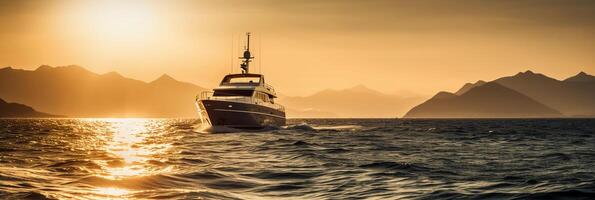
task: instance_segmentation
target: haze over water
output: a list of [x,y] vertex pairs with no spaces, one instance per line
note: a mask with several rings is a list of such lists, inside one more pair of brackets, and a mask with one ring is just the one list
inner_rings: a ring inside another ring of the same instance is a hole
[[317,0],[295,1],[255,0],[248,2],[240,0],[216,1],[212,0],[128,1],[103,0],[99,1],[73,1],[65,0],[43,1],[22,0],[1,2],[0,7],[0,25],[7,28],[0,30],[0,67],[8,66],[32,70],[43,64],[58,66],[76,64],[101,74],[116,71],[124,76],[149,82],[166,73],[183,81],[209,88],[216,87],[222,76],[230,72],[230,67],[239,73],[239,63],[234,60],[241,55],[244,42],[243,32],[254,32],[255,67],[262,65],[262,72],[281,94],[292,96],[306,96],[325,89],[345,89],[361,84],[388,94],[405,92],[426,95],[431,95],[441,90],[451,91],[470,81],[489,80],[529,69],[562,79],[582,71],[595,74],[595,11],[595,2],[588,0],[533,0],[511,1],[467,0],[446,1],[440,0],[413,1],[383,0],[362,1],[358,0]]
[[291,125],[285,128],[258,132],[202,133],[197,120],[153,119],[1,119],[0,124],[0,199],[198,199],[309,199],[386,198],[390,199],[485,198],[511,199],[520,198],[560,198],[587,199],[595,195],[595,138],[593,134],[594,119],[511,120],[396,120],[392,119],[290,120]]

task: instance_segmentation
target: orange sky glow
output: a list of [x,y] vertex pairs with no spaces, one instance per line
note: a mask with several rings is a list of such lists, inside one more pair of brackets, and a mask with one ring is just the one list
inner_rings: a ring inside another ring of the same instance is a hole
[[239,60],[230,58],[237,56],[244,31],[254,32],[254,54],[257,58],[252,70],[257,72],[261,70],[280,92],[287,95],[307,95],[323,89],[342,89],[361,84],[389,94],[407,91],[429,95],[441,90],[453,91],[467,82],[473,82],[479,79],[490,80],[530,69],[562,80],[581,71],[595,74],[595,1],[386,1],[382,0],[362,1],[270,1],[266,0],[248,1],[76,1],[72,0],[40,1],[20,1],[0,2],[0,67],[11,66],[17,68],[34,69],[43,64],[58,66],[76,64],[98,73],[116,71],[125,76],[146,81],[154,80],[164,72],[182,81],[191,82],[204,87],[215,87],[223,75],[229,73],[232,66],[239,73]]

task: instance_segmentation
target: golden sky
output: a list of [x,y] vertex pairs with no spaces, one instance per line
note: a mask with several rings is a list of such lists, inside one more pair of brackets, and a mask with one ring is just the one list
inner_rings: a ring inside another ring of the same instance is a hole
[[[26,1],[0,1],[0,66],[33,69],[42,64],[59,65],[77,64],[99,73],[114,71],[139,80],[150,81],[166,73],[180,80],[191,82],[204,87],[215,87],[225,73],[229,73],[232,53],[237,57],[239,41],[245,31],[253,31],[256,61],[251,71],[256,72],[262,57],[262,71],[281,93],[289,95],[307,95],[326,88],[338,89],[347,88],[360,84],[388,93],[407,90],[423,94],[432,94],[440,90],[454,91],[466,82],[473,82],[479,79],[490,80],[529,69],[562,79],[582,71],[593,74],[595,68],[595,1],[576,1],[572,0],[502,1],[459,0],[445,1],[338,0],[272,1],[219,1],[113,1],[109,0],[85,1]],[[233,69],[239,72],[239,60],[233,59]]]

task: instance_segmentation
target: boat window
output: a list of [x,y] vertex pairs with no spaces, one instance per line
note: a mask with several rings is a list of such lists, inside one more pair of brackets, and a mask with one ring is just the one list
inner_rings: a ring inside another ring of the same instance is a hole
[[262,95],[260,93],[256,93],[255,98],[259,100],[263,100]]
[[269,102],[270,100],[268,95],[264,94],[263,93],[263,97],[265,102]]
[[255,98],[261,100],[265,102],[269,102],[268,94],[267,96],[266,94],[259,92],[257,92],[255,96]]
[[260,81],[260,77],[237,77],[229,79],[229,83],[254,83],[258,84]]
[[252,96],[252,95],[254,91],[252,90],[215,90],[213,94],[213,96]]

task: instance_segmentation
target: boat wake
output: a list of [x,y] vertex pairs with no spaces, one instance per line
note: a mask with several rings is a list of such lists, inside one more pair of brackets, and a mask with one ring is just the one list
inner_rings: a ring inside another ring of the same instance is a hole
[[199,124],[193,127],[195,132],[204,133],[231,133],[254,132],[264,132],[282,130],[290,130],[306,132],[315,132],[324,131],[328,132],[339,131],[357,131],[365,129],[363,126],[355,125],[344,125],[324,126],[320,126],[312,125],[305,123],[291,125],[278,127],[279,126],[267,126],[263,128],[259,129],[240,129],[223,126],[213,126],[206,124]]
[[324,126],[320,126],[312,125],[305,123],[301,123],[299,124],[286,126],[282,129],[288,130],[292,130],[311,131],[315,132],[320,131],[353,131],[362,130],[364,126],[356,125],[344,125]]
[[223,126],[213,126],[206,124],[199,124],[193,128],[195,132],[204,133],[232,133],[243,132],[243,130],[239,129],[232,128]]
[[223,126],[213,126],[206,124],[200,124],[196,126],[195,125],[194,130],[195,132],[204,133],[227,133],[258,132],[264,132],[283,129],[282,128],[282,127],[271,126],[267,126],[259,129],[240,129]]

